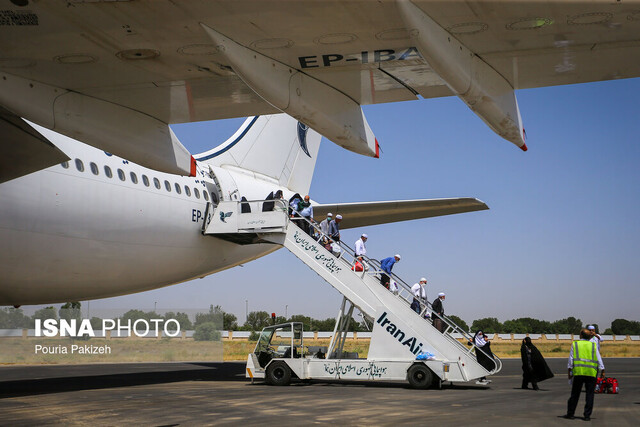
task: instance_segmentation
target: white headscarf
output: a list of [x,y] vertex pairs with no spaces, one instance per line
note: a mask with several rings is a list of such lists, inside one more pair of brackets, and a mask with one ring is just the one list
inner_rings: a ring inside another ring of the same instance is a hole
[[474,338],[475,344],[478,347],[482,347],[487,344],[487,342],[484,338],[484,335],[482,331],[478,331],[475,336]]

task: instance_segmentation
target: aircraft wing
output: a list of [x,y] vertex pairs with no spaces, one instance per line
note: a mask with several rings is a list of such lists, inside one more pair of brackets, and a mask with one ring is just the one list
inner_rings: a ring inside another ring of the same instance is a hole
[[0,13],[0,104],[17,115],[149,167],[165,171],[189,173],[194,165],[185,149],[167,128],[169,124],[284,112],[302,121],[339,145],[365,155],[378,156],[378,143],[360,110],[363,105],[456,95],[497,133],[525,150],[524,129],[513,90],[640,76],[640,9],[633,2],[558,0],[466,1],[400,0],[334,0],[312,1],[254,0],[24,1],[5,2]]
[[314,205],[314,216],[318,221],[326,216],[330,211],[335,216],[340,213],[343,217],[340,228],[345,229],[403,221],[477,211],[490,209],[485,203],[475,198],[451,198],[449,199],[431,199],[351,203],[343,203]]
[[23,120],[0,106],[0,183],[5,182],[24,175],[35,172],[62,162],[70,160],[69,157]]

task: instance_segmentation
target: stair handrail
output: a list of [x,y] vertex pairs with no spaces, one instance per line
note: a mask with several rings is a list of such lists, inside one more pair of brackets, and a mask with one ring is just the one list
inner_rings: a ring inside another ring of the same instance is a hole
[[[428,321],[424,316],[429,308],[432,314],[440,319],[447,325],[447,329],[442,334],[448,337],[456,344],[470,354],[473,350],[482,352],[488,359],[493,361],[494,369],[488,372],[493,373],[499,372],[502,367],[502,361],[494,354],[490,355],[481,348],[476,345],[471,334],[463,329],[445,315],[441,315],[433,311],[432,304],[427,300],[420,299],[425,306],[424,310],[416,314],[426,321]],[[368,273],[363,267],[362,278],[367,273],[370,275],[379,274],[383,272],[395,281],[399,288],[399,292],[395,295],[410,306],[414,295],[411,291],[411,286],[394,273],[387,273],[382,270],[380,261],[376,259],[363,256],[369,266],[375,267],[375,269],[370,268]],[[350,265],[355,265],[355,261],[358,257],[353,249],[341,241],[336,241],[321,231],[317,222],[311,221],[294,210],[292,216],[298,215],[299,219],[306,221],[319,236],[317,240],[325,238],[332,242],[337,244],[341,249],[341,253],[337,258]],[[450,332],[455,332],[460,333],[470,346],[469,349],[462,343],[452,336]],[[351,263],[343,256],[346,252],[354,261]],[[400,287],[409,293],[408,297],[403,296]],[[292,220],[290,224],[296,224]]]
[[[489,372],[495,373],[500,371],[502,367],[502,361],[494,354],[491,356],[480,347],[476,345],[471,334],[459,326],[451,319],[445,315],[441,315],[434,311],[433,312],[432,304],[427,300],[420,298],[420,302],[424,304],[425,308],[419,312],[419,316],[426,320],[425,316],[427,309],[431,309],[431,316],[435,316],[444,322],[447,326],[447,328],[443,334],[449,337],[465,350],[468,349],[459,341],[450,335],[453,331],[458,333],[471,344],[467,352],[471,352],[474,349],[484,354],[488,359],[493,361],[494,369]],[[412,299],[413,298],[413,294],[409,285],[397,275],[392,272],[391,274],[386,273],[400,286],[401,285],[408,291]],[[381,267],[380,261],[374,259],[374,265],[378,265]],[[403,298],[407,303],[411,304],[408,298]]]

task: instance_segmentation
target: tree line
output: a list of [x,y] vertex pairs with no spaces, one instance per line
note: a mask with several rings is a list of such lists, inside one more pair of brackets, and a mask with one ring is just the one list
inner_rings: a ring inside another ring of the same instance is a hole
[[491,317],[474,320],[471,327],[471,331],[483,330],[486,333],[523,333],[546,334],[572,334],[577,335],[584,328],[588,325],[593,325],[598,333],[606,335],[640,335],[640,322],[626,319],[616,319],[612,322],[611,326],[603,331],[597,323],[585,323],[580,319],[573,317],[557,320],[553,322],[526,317],[508,320],[502,323],[496,318]]
[[[130,319],[132,325],[138,319],[148,320],[153,319],[175,319],[180,325],[180,330],[193,330],[205,323],[213,323],[217,329],[228,330],[259,331],[266,327],[274,324],[274,320],[267,311],[254,311],[249,313],[245,322],[240,325],[237,318],[234,314],[225,312],[220,305],[215,306],[211,305],[208,312],[196,313],[193,321],[186,312],[167,312],[161,315],[154,311],[130,310],[113,320],[120,320],[122,324],[126,324]],[[71,302],[65,304],[58,309],[50,306],[37,310],[32,316],[26,316],[21,308],[0,308],[0,329],[11,329],[34,328],[36,320],[53,319],[81,319],[81,302]],[[336,319],[332,318],[320,320],[300,314],[288,317],[280,316],[275,317],[275,324],[289,322],[302,322],[307,331],[330,331],[334,329]],[[351,319],[349,331],[364,331],[369,330],[366,326]],[[94,316],[89,320],[94,330],[102,329],[102,318]],[[143,328],[144,324],[138,327]]]
[[[289,322],[302,322],[305,331],[332,331],[335,326],[335,318],[317,319],[299,313],[289,317],[277,316],[274,320],[267,311],[253,311],[248,313],[246,321],[240,325],[235,314],[225,312],[220,305],[211,305],[208,312],[197,313],[193,320],[185,312],[170,312],[160,315],[154,311],[130,310],[119,317],[121,323],[141,319],[174,319],[178,321],[181,330],[197,330],[198,326],[208,323],[207,331],[222,329],[227,330],[259,331],[270,325]],[[470,328],[464,320],[455,315],[447,316],[465,330],[473,332],[479,330],[490,333],[578,334],[586,324],[574,317],[557,320],[553,322],[526,317],[508,320],[500,322],[495,316],[473,320]],[[81,302],[69,302],[57,309],[51,306],[37,310],[32,316],[26,316],[21,308],[0,308],[0,329],[34,328],[35,319],[81,319]],[[615,319],[608,329],[601,331],[597,324],[593,323],[599,333],[619,335],[640,335],[640,322],[626,319]],[[351,318],[349,331],[361,332],[370,330],[371,326]],[[102,318],[92,317],[90,321],[94,329],[102,329]]]
[[[63,305],[58,309],[52,306],[49,306],[38,310],[31,316],[26,316],[21,308],[4,308],[0,309],[0,329],[15,329],[28,328],[33,329],[35,326],[35,321],[48,319],[61,320],[82,319],[81,308],[81,302],[70,302]],[[120,320],[122,324],[126,324],[129,319],[132,325],[138,319],[148,320],[153,319],[176,319],[180,325],[181,330],[192,329],[193,325],[186,313],[180,313],[168,312],[163,315],[159,315],[153,311],[145,311],[133,309],[112,320]],[[91,327],[95,330],[101,330],[103,318],[94,316],[90,318]],[[145,326],[139,325],[140,329]],[[169,328],[174,325],[169,324]]]

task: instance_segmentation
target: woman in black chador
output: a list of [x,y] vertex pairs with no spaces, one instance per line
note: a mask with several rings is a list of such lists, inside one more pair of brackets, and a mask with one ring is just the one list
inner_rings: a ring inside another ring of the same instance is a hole
[[[473,342],[480,351],[476,351],[476,355],[478,363],[482,366],[488,371],[494,370],[496,366],[491,349],[490,344],[488,337],[484,334],[482,330],[478,330],[473,338]],[[482,377],[475,384],[488,385],[491,381],[486,379],[486,377]]]
[[523,389],[527,389],[529,381],[531,383],[534,390],[539,390],[537,383],[553,377],[554,375],[549,368],[544,358],[535,345],[533,345],[530,338],[526,337],[522,342],[521,351],[521,356],[523,373],[522,386]]

